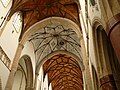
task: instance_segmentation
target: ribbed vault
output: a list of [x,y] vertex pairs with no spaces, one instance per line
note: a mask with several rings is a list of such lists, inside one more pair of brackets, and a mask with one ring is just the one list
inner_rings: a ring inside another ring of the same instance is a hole
[[49,85],[51,82],[52,86],[52,89],[55,90],[83,90],[83,83],[82,76],[82,72],[78,63],[75,59],[67,55],[63,54],[60,54],[56,55],[46,61],[43,66],[44,74],[44,75],[48,74]]
[[9,18],[16,12],[21,11],[23,15],[23,29],[22,34],[31,26],[37,22],[39,22],[39,21],[49,17],[61,17],[69,19],[73,21],[79,25],[79,11],[78,2],[77,4],[76,0],[13,0],[13,3],[10,11]]
[[78,57],[79,57],[79,58],[82,62],[82,56],[81,49],[80,40],[77,35],[75,31],[71,28],[63,26],[65,25],[55,24],[57,25],[53,24],[51,25],[47,25],[40,30],[36,32],[30,36],[29,41],[30,42],[33,44],[34,50],[34,51],[36,58],[37,66],[39,62],[45,57],[49,54],[53,53],[53,52],[61,50],[65,51],[70,52]]

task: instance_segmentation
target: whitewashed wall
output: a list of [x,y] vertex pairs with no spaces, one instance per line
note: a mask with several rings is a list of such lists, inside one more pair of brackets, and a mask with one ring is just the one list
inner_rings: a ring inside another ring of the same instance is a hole
[[[11,0],[8,5],[7,7],[4,7],[1,1],[0,2],[0,12],[1,10],[0,17],[0,26],[3,21],[10,8],[12,5],[12,0]],[[1,29],[1,28],[0,27],[0,29]]]
[[25,77],[24,73],[23,73],[19,70],[18,70],[15,75],[14,83],[13,86],[12,90],[25,90],[26,80],[25,82]]
[[10,72],[6,66],[5,66],[1,60],[0,61],[0,73],[2,85],[2,90],[6,89],[5,88],[5,87],[7,80],[8,77]]
[[37,79],[37,83],[36,90],[42,90],[43,82],[43,68],[41,66],[39,73],[39,75]]
[[49,86],[48,88],[48,75],[46,74],[44,81],[44,85],[42,90],[48,90]]
[[14,18],[15,15],[13,15],[9,22],[7,24],[3,31],[2,35],[0,37],[0,45],[4,51],[10,59],[12,61],[15,55],[16,50],[18,46],[18,42],[20,42],[18,40],[21,32],[16,32],[14,26],[13,28],[12,22]]

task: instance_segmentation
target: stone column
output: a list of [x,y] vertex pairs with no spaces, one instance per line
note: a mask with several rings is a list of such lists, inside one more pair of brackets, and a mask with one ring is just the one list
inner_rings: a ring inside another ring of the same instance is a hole
[[107,25],[108,25],[107,30],[108,37],[109,37],[111,42],[116,54],[120,64],[120,13],[112,17],[109,21]]
[[82,70],[83,75],[83,79],[84,87],[83,85],[84,89],[85,90],[93,90],[92,82],[91,73],[90,75],[89,61],[87,50],[86,51],[85,44],[83,38],[82,38],[80,42],[82,55],[83,62],[84,66],[84,70]]
[[[120,13],[115,15],[110,19],[109,20],[107,24],[107,30],[106,31],[109,38],[113,47],[117,57],[117,60],[114,55],[113,60],[109,61],[111,62],[112,71],[113,75],[111,75],[115,78],[114,79],[117,89],[112,89],[115,90],[116,90],[120,88]],[[111,85],[114,85],[112,82]]]
[[11,67],[11,71],[8,78],[6,85],[5,90],[12,90],[12,85],[13,87],[15,73],[17,70],[20,56],[24,46],[20,43],[19,43],[15,56],[13,60],[12,66]]
[[108,74],[110,75],[107,75],[101,78],[100,81],[100,86],[101,90],[117,90],[114,78],[112,74]]
[[39,74],[37,71],[35,74],[35,79],[34,86],[34,90],[37,90],[37,84],[38,82],[37,81]]

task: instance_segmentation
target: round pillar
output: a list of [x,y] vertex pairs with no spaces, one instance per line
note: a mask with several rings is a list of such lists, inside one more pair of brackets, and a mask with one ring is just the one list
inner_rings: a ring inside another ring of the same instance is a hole
[[107,33],[110,40],[115,51],[117,57],[119,61],[120,64],[120,13],[116,15],[110,19],[107,25],[108,25],[107,29]]

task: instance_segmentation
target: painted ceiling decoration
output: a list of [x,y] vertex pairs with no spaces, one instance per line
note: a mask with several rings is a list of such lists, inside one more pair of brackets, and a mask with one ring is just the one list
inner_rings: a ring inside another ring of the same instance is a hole
[[79,19],[79,4],[78,6],[77,0],[14,0],[12,5],[10,13],[8,17],[10,18],[15,12],[21,11],[21,12],[23,16],[23,29],[22,34],[31,26],[37,22],[39,22],[39,21],[49,17],[61,17],[69,19],[73,21],[77,24],[80,25],[79,22],[80,22]]
[[63,50],[71,53],[77,56],[82,62],[81,51],[81,47],[79,43],[80,41],[77,36],[76,32],[73,32],[75,31],[71,28],[66,28],[62,25],[56,25],[52,24],[54,25],[48,25],[42,29],[32,35],[31,36],[29,40],[29,42],[31,42],[33,44],[34,48],[34,52],[36,56],[36,61],[42,60],[43,58],[49,54],[50,54],[55,51],[59,50]]
[[49,85],[51,82],[52,88],[52,90],[83,90],[83,83],[82,76],[82,72],[76,60],[73,58],[67,55],[63,54],[60,54],[56,55],[46,61],[43,66],[44,74],[46,75],[47,73],[48,77]]

